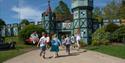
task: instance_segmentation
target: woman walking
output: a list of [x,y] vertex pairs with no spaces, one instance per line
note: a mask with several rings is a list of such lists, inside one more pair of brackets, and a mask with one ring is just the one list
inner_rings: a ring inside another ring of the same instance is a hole
[[54,57],[53,55],[54,58],[58,57],[59,47],[61,44],[60,40],[57,38],[57,35],[54,35],[51,41],[51,52],[54,52]]
[[67,34],[65,40],[63,44],[64,44],[66,48],[66,52],[69,56],[70,54],[70,52],[71,40]]
[[81,39],[80,34],[77,34],[76,36],[76,40],[78,48],[79,51],[80,48],[80,41]]

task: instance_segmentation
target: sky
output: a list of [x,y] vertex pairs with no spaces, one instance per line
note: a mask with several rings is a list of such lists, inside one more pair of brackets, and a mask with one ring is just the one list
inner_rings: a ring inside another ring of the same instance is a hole
[[[30,21],[40,21],[41,19],[41,13],[45,11],[46,10],[48,5],[47,2],[49,0],[0,0],[0,18],[4,20],[6,23],[7,24],[18,23],[22,20],[20,19],[28,19]],[[111,0],[93,0],[94,2],[94,7],[104,7],[107,3],[111,2]],[[61,0],[51,0],[51,8],[53,9],[59,4],[57,3]],[[67,7],[71,8],[71,0],[62,0],[69,6]]]

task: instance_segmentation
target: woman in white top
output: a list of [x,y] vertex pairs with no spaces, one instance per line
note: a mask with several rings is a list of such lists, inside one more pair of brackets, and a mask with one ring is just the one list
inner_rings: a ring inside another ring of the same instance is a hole
[[78,48],[79,51],[80,48],[80,42],[81,38],[79,34],[76,35],[76,40]]

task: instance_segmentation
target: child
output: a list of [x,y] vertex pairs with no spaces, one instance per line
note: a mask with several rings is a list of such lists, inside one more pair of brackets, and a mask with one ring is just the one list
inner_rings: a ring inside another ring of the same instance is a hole
[[[40,39],[37,45],[37,47],[38,47],[40,43],[40,50],[41,48],[40,57],[41,55],[45,60],[45,56],[46,46],[46,39],[44,34]],[[42,55],[42,54],[43,54],[44,55]]]
[[75,48],[75,43],[76,39],[75,41],[75,36],[73,35],[71,36],[72,48]]

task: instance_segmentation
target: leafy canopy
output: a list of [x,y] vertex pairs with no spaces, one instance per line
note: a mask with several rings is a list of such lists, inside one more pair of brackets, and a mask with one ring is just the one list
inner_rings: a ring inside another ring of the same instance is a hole
[[5,25],[6,25],[4,20],[0,19],[0,28],[1,28]]
[[40,27],[37,25],[30,25],[32,24],[25,26],[19,33],[19,35],[20,39],[24,41],[29,38],[33,31],[34,32],[35,31],[36,32],[40,35],[38,36],[41,36],[41,33],[46,31],[41,27]]
[[22,24],[29,25],[29,21],[26,19],[22,19],[22,20],[20,24]]

